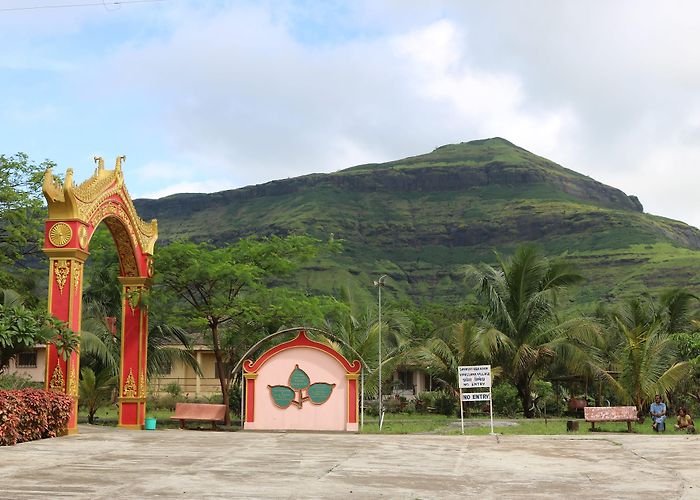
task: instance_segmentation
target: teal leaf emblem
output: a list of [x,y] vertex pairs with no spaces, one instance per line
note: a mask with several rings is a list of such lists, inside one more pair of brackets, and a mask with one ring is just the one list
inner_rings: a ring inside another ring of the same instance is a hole
[[275,405],[281,409],[285,409],[294,404],[298,409],[302,408],[304,402],[310,400],[312,404],[320,405],[326,402],[329,398],[336,384],[331,384],[323,382],[319,382],[311,384],[308,376],[297,364],[289,377],[289,383],[291,387],[283,385],[268,386],[272,398]]
[[336,384],[332,384],[321,382],[315,383],[309,386],[307,393],[309,398],[313,404],[319,405],[325,403],[329,398]]
[[275,405],[283,409],[287,409],[293,401],[295,397],[295,391],[288,387],[283,385],[277,385],[275,386],[268,386],[269,390],[270,388],[271,395]]
[[309,387],[310,380],[307,374],[296,365],[295,368],[291,374],[289,379],[289,383],[292,389],[299,390],[303,390]]

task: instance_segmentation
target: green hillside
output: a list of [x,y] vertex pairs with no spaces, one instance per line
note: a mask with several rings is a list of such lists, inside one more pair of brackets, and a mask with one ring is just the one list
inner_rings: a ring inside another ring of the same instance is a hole
[[700,231],[684,223],[646,214],[637,198],[551,162],[499,138],[441,146],[431,153],[386,163],[361,165],[330,174],[315,174],[212,194],[179,194],[156,200],[136,200],[137,209],[145,219],[158,218],[161,238],[166,241],[181,237],[222,243],[253,234],[307,233],[326,240],[331,234],[344,242],[344,253],[319,262],[299,275],[301,285],[312,291],[329,292],[349,283],[361,293],[372,294],[372,280],[384,272],[392,277],[386,291],[402,299],[456,303],[467,295],[460,268],[466,263],[494,262],[493,249],[506,254],[522,242],[535,242],[550,254],[565,254],[580,265],[588,280],[572,300],[583,305],[602,299],[673,286],[700,287]]

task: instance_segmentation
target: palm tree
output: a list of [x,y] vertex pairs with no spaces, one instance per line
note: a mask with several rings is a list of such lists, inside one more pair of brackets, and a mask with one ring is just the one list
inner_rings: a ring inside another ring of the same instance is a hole
[[[436,380],[453,394],[459,394],[458,367],[481,364],[489,361],[491,352],[498,347],[492,343],[498,335],[486,335],[475,320],[467,319],[448,328],[438,330],[433,337],[428,339],[414,351],[413,357],[435,375]],[[493,378],[502,371],[498,369],[497,373],[492,373]]]
[[672,334],[688,330],[691,326],[690,308],[695,296],[681,289],[674,289],[662,295],[657,302],[646,294],[630,299],[606,313],[609,335],[615,348],[609,351],[607,355],[609,370],[603,375],[620,397],[636,406],[641,413],[657,393],[667,395],[690,375],[693,366],[686,361],[677,361],[677,346]]
[[[333,322],[327,322],[326,328],[340,341],[330,338],[324,341],[349,359],[354,359],[356,352],[367,363],[371,373],[365,382],[368,394],[373,394],[377,388],[378,366],[378,347],[380,326],[373,307],[355,300],[347,287],[341,293],[342,299],[348,307],[347,314]],[[404,312],[388,306],[382,310],[382,322],[381,326],[382,344],[382,382],[392,375],[397,366],[406,361],[405,355],[411,346],[408,337],[411,327],[410,319]]]
[[534,247],[526,245],[518,248],[511,259],[503,259],[497,253],[498,267],[485,266],[468,268],[467,274],[478,282],[479,295],[487,305],[484,335],[491,338],[484,343],[492,346],[492,361],[502,368],[504,377],[510,380],[517,389],[525,416],[531,419],[534,415],[531,390],[534,377],[545,370],[557,356],[569,366],[572,371],[581,371],[594,365],[584,346],[594,343],[599,333],[594,324],[582,317],[563,321],[557,315],[558,298],[568,287],[583,279],[572,266],[562,261],[552,261],[541,255]]
[[[201,369],[192,350],[189,334],[179,327],[165,324],[154,321],[149,330],[147,344],[146,373],[149,378],[156,375],[167,372],[169,367],[177,360],[190,367],[197,373],[201,375]],[[98,371],[105,369],[116,375],[119,369],[120,349],[120,333],[113,334],[108,328],[104,316],[87,316],[84,322],[80,337],[81,363]],[[102,310],[94,305],[87,309],[93,312]]]
[[90,368],[86,367],[81,369],[81,379],[79,385],[79,392],[80,404],[88,410],[88,423],[94,424],[94,416],[98,409],[106,404],[117,382],[117,377],[112,374],[108,369],[104,369],[97,374]]

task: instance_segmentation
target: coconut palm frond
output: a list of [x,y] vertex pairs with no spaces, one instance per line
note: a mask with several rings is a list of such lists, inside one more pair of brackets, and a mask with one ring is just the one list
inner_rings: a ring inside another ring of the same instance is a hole
[[116,339],[110,334],[106,336],[95,333],[93,329],[89,330],[83,329],[80,333],[80,350],[81,356],[88,355],[95,358],[106,368],[113,374],[117,374],[119,367],[119,351],[120,347]]
[[0,303],[6,307],[13,307],[23,305],[24,301],[20,294],[14,290],[10,289],[0,289],[0,296],[1,298]]
[[684,361],[676,363],[665,371],[658,380],[656,384],[656,389],[655,393],[663,394],[667,394],[675,389],[678,385],[689,377],[693,370],[692,364]]

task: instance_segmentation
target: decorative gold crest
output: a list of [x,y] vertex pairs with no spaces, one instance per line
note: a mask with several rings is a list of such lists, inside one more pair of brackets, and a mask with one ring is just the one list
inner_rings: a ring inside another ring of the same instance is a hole
[[117,202],[125,220],[128,220],[128,226],[133,229],[133,236],[146,254],[152,255],[158,234],[157,223],[154,219],[147,223],[138,217],[133,202],[124,185],[122,166],[125,157],[121,156],[116,159],[114,170],[108,170],[104,168],[104,160],[99,157],[94,158],[98,166],[91,178],[79,185],[75,185],[73,178],[73,169],[67,169],[64,181],[53,176],[51,169],[47,169],[44,177],[43,191],[48,203],[49,218],[53,220],[62,220],[77,219],[95,226],[104,218],[115,212],[112,206],[105,207],[105,204],[112,205],[111,199],[118,198]]
[[49,391],[64,393],[65,391],[65,387],[62,369],[61,369],[60,363],[57,364],[49,383]]
[[73,283],[74,291],[77,292],[79,288],[81,271],[82,266],[81,262],[76,260],[77,261],[73,261],[73,272],[72,279]]
[[78,380],[77,373],[75,369],[68,369],[68,389],[67,394],[77,397],[79,392],[78,385]]
[[123,397],[128,398],[132,398],[137,396],[137,389],[132,369],[130,369],[129,374],[123,388]]
[[146,393],[146,378],[144,373],[142,372],[139,377],[139,394],[142,398],[145,397]]
[[72,237],[72,231],[71,227],[67,224],[63,222],[58,222],[52,226],[49,232],[49,240],[51,244],[57,247],[63,247],[68,244]]
[[81,249],[85,249],[87,245],[87,230],[85,226],[81,225],[79,228],[78,233],[79,242]]
[[64,286],[65,286],[70,269],[70,261],[67,259],[58,259],[54,261],[54,273],[57,284],[62,295]]

